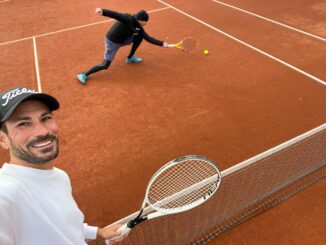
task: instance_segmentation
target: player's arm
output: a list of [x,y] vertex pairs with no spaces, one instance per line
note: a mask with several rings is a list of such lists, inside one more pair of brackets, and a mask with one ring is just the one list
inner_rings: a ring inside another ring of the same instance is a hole
[[162,46],[166,48],[171,48],[175,46],[172,44],[170,44],[164,41],[159,40],[153,37],[152,37],[149,35],[144,31],[143,35],[144,39],[150,43],[151,43],[158,46]]
[[168,45],[167,43],[161,40],[155,39],[157,38],[152,37],[149,35],[144,31],[143,34],[143,38],[148,42],[155,45],[160,46],[167,47]]
[[95,12],[96,14],[111,18],[115,19],[122,22],[126,22],[130,19],[129,18],[130,15],[125,13],[121,13],[111,10],[99,8],[96,8]]

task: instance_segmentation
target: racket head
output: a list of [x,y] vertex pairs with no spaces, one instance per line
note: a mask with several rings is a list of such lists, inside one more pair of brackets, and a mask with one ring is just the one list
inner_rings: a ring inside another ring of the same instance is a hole
[[186,211],[199,205],[206,201],[215,193],[219,186],[221,181],[221,174],[215,163],[211,160],[202,156],[196,155],[187,155],[169,162],[159,169],[152,177],[148,184],[145,197],[146,203],[154,209],[162,213],[169,214]]
[[184,51],[189,52],[195,49],[197,44],[197,42],[194,38],[190,37],[188,37],[184,38],[181,42],[181,46]]

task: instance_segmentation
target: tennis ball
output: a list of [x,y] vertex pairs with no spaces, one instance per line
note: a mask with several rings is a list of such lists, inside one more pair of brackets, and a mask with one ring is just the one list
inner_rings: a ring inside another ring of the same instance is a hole
[[207,54],[208,56],[209,52],[208,50],[204,50],[203,52],[206,56]]

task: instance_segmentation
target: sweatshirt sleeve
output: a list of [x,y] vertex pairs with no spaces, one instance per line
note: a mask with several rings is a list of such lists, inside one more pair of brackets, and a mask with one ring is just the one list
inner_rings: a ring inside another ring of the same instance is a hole
[[12,217],[12,212],[10,202],[6,199],[0,196],[0,244],[13,245],[14,245],[14,223]]
[[90,226],[86,223],[84,223],[85,237],[86,240],[95,240],[97,237],[97,233],[98,227],[92,226]]
[[130,21],[130,15],[125,13],[121,13],[114,11],[106,9],[102,9],[103,13],[102,15],[108,17],[115,19],[122,22],[126,22]]
[[152,37],[149,35],[144,31],[143,36],[146,41],[152,44],[159,46],[163,46],[163,41],[156,39],[153,37]]

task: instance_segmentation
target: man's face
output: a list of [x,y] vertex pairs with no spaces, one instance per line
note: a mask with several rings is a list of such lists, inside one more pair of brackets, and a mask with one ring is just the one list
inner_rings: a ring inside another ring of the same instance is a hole
[[143,27],[147,24],[147,21],[144,21],[138,20],[139,24]]
[[58,127],[54,119],[52,114],[46,105],[39,101],[35,100],[23,101],[15,110],[8,120],[5,123],[8,133],[2,137],[2,145],[9,149],[12,163],[27,165],[31,165],[37,168],[57,157],[59,151],[58,144]]

